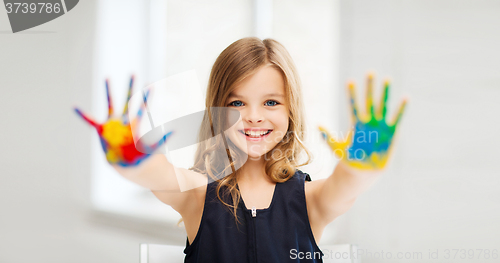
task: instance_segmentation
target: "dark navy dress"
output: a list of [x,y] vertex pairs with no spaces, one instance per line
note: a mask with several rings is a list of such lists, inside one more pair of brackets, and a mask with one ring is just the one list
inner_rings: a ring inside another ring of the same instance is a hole
[[[295,173],[287,182],[276,184],[272,200],[270,206],[265,209],[247,209],[242,199],[238,205],[237,214],[241,222],[237,227],[234,216],[216,196],[217,181],[208,184],[203,213],[199,229],[191,245],[186,239],[186,247],[184,251],[186,255],[184,262],[189,263],[213,262],[218,263],[243,263],[270,262],[274,263],[287,262],[322,262],[323,253],[315,242],[308,218],[304,187],[305,180],[310,181],[309,175],[297,169]],[[228,200],[223,200],[232,205],[232,198],[228,195]]]

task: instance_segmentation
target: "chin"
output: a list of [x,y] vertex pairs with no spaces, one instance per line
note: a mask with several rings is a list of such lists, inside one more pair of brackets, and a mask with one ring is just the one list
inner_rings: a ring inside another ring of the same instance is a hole
[[248,154],[248,158],[251,159],[255,159],[264,158],[265,152],[248,152],[250,153],[246,153]]
[[252,150],[246,147],[239,147],[238,145],[239,150],[246,154],[248,157],[249,158],[253,158],[253,159],[261,157],[266,154],[266,152],[260,149],[254,149]]
[[267,152],[271,151],[266,147],[265,149],[262,149],[262,146],[253,146],[253,149],[249,148],[247,144],[246,146],[248,147],[242,147],[238,146],[239,150],[240,150],[247,155],[248,159],[254,159],[264,158],[264,156]]

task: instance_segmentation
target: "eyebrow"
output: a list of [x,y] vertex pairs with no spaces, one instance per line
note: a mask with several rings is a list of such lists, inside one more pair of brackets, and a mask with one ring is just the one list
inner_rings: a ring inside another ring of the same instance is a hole
[[[280,97],[284,98],[285,96],[283,94],[277,93],[268,93],[270,94],[266,94],[262,97]],[[242,98],[242,96],[235,94],[230,94],[230,96],[228,97]]]

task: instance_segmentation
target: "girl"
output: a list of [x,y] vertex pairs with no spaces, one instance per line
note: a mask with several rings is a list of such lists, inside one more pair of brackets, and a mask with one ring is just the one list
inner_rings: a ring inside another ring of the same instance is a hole
[[[367,114],[359,114],[354,98],[354,85],[349,85],[354,127],[345,141],[335,141],[322,126],[320,130],[334,152],[341,160],[331,175],[325,179],[311,181],[309,175],[296,168],[310,162],[310,155],[302,142],[304,135],[304,123],[300,81],[291,57],[283,46],[275,40],[250,37],[238,40],[224,50],[213,65],[207,90],[206,107],[224,107],[240,112],[238,122],[216,139],[200,142],[195,159],[195,165],[188,170],[175,168],[162,154],[142,154],[135,149],[127,121],[111,117],[112,109],[109,97],[110,119],[100,126],[76,109],[79,114],[97,128],[108,160],[121,175],[151,190],[159,200],[171,206],[182,215],[187,234],[184,262],[322,262],[323,253],[317,245],[326,226],[349,209],[361,193],[374,183],[387,163],[396,126],[403,113],[404,101],[393,124],[386,123],[386,106],[388,87],[386,83],[380,107],[375,113],[372,100],[372,77],[369,77],[367,93]],[[209,138],[215,127],[227,127],[223,123],[225,118],[209,120],[206,114],[205,125],[200,131],[200,138]],[[204,185],[181,193],[175,172],[180,172],[183,178],[193,181],[203,180]],[[306,152],[307,160],[299,164],[297,160],[302,152]],[[218,149],[222,149],[226,156],[220,156]],[[230,164],[224,161],[229,156]],[[163,140],[154,148],[161,146]]]

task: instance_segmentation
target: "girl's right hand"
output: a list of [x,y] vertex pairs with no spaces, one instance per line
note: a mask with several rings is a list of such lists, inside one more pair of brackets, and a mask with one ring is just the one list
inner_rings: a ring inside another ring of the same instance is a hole
[[[108,80],[105,81],[108,103],[108,119],[102,124],[97,123],[91,118],[76,107],[74,109],[78,115],[95,128],[99,136],[100,141],[107,160],[112,165],[118,165],[124,167],[131,167],[139,165],[142,161],[148,158],[154,151],[165,143],[167,139],[172,133],[172,131],[163,136],[158,142],[150,146],[142,144],[141,139],[137,143],[137,147],[134,143],[131,126],[136,127],[142,116],[145,106],[144,102],[139,110],[136,118],[131,123],[128,119],[128,101],[130,100],[134,77],[132,75],[130,82],[127,99],[122,115],[118,117],[113,116],[113,107],[109,89]],[[136,148],[144,149],[146,153],[138,151]],[[147,101],[149,90],[144,99]]]

